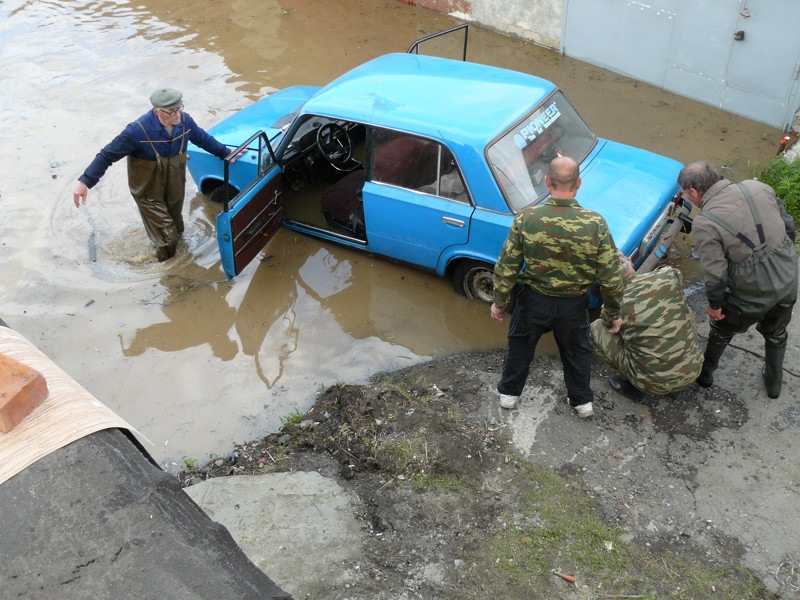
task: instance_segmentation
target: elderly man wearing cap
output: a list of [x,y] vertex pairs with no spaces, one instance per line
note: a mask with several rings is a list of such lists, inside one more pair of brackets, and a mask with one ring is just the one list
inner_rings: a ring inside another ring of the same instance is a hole
[[77,207],[86,202],[88,190],[96,184],[114,162],[127,156],[129,188],[138,207],[147,233],[156,248],[158,261],[163,261],[174,256],[180,234],[184,231],[182,212],[185,192],[186,151],[189,141],[223,160],[231,151],[197,125],[190,115],[183,112],[182,92],[168,88],[161,88],[152,93],[150,99],[153,109],[127,125],[123,131],[99,152],[82,175],[74,191],[74,202]]

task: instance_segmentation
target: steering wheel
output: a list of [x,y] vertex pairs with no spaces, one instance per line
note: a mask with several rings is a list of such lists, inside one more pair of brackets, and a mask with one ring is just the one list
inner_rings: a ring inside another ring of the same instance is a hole
[[317,146],[324,157],[329,163],[335,167],[343,166],[348,162],[352,155],[352,141],[347,131],[342,127],[335,123],[328,123],[318,128],[316,138]]

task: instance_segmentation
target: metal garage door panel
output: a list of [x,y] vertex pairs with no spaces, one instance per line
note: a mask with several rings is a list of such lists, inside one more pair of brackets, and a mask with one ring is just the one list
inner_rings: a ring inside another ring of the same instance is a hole
[[675,20],[675,30],[672,36],[668,69],[693,75],[700,79],[720,82],[724,80],[733,37],[738,17],[739,0],[684,0],[680,4]]
[[674,24],[676,0],[652,0],[648,2],[625,0],[568,0],[563,50],[565,54],[642,80],[659,86],[663,84],[664,76]]
[[[798,74],[800,63],[800,0],[583,0],[568,0],[562,51],[569,56],[590,62],[721,108],[780,128],[791,123],[800,97]],[[734,41],[734,33],[744,31],[744,40]]]
[[783,117],[790,111],[789,102],[797,77],[798,59],[800,55],[800,36],[796,33],[800,27],[800,2],[777,2],[773,0],[748,0],[739,15],[736,31],[742,31],[745,39],[733,41],[726,81],[728,87],[722,108],[771,123],[778,127],[783,126]]

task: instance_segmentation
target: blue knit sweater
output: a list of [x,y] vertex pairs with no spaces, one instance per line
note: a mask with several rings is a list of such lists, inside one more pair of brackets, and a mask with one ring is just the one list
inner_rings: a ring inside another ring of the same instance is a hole
[[231,149],[219,142],[196,124],[189,114],[182,113],[181,121],[173,128],[171,135],[160,122],[155,112],[151,110],[126,126],[124,130],[99,152],[78,180],[92,188],[113,163],[127,156],[133,156],[140,159],[152,161],[156,161],[156,152],[162,157],[172,157],[186,150],[189,141],[212,154],[222,158],[228,155]]

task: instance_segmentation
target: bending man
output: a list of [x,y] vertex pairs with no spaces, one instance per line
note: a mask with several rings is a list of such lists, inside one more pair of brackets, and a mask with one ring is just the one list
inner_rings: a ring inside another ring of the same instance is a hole
[[697,381],[701,387],[713,385],[713,374],[725,349],[735,334],[745,332],[754,324],[765,340],[765,364],[761,372],[769,398],[777,398],[781,392],[783,363],[788,335],[787,330],[797,295],[797,254],[794,248],[796,226],[771,187],[755,180],[747,180],[737,185],[721,177],[709,163],[695,162],[684,167],[678,176],[678,183],[685,198],[701,209],[693,221],[692,230],[704,271],[710,328],[702,369]]
[[645,392],[658,395],[674,392],[693,383],[700,373],[703,357],[697,338],[695,318],[685,299],[681,272],[671,267],[662,267],[649,273],[637,274],[627,256],[620,252],[619,256],[625,285],[621,309],[622,326],[617,334],[607,332],[605,307],[601,313],[601,318],[593,322],[590,329],[592,343],[597,353],[603,357],[615,374],[609,375],[609,383],[616,391],[636,401],[641,400]]

